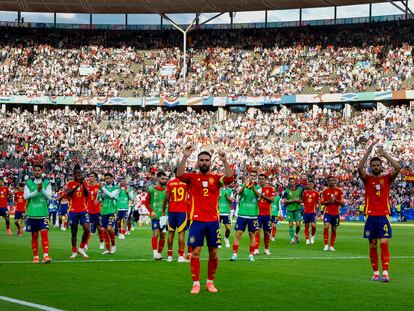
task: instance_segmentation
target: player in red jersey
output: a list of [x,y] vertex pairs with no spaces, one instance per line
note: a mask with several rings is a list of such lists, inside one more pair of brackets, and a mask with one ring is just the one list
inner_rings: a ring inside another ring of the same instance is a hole
[[[89,194],[87,198],[87,209],[89,216],[91,226],[93,226],[93,229],[98,231],[98,233],[100,244],[99,249],[105,249],[104,236],[104,231],[101,224],[101,203],[98,199],[98,195],[100,188],[100,186],[97,181],[98,177],[97,173],[91,172],[89,175],[88,185],[87,189]],[[86,248],[88,248],[88,244],[90,236],[89,233],[86,243]],[[91,227],[91,232],[94,233],[94,232]]]
[[190,188],[191,198],[191,216],[192,222],[189,230],[188,245],[193,247],[190,261],[193,283],[192,294],[198,294],[200,291],[200,255],[204,240],[206,238],[209,251],[207,289],[210,292],[218,292],[213,283],[214,278],[218,265],[218,247],[221,243],[218,203],[220,191],[220,187],[224,184],[231,184],[234,179],[232,170],[227,160],[225,152],[219,151],[219,157],[224,166],[224,175],[214,174],[210,172],[211,162],[211,153],[204,151],[199,153],[197,157],[197,165],[199,169],[198,173],[185,173],[186,164],[194,149],[188,145],[184,150],[183,157],[177,170],[177,177],[182,181],[188,184]]
[[256,241],[254,255],[259,255],[260,239],[261,232],[263,228],[264,234],[264,251],[265,255],[271,255],[269,250],[269,246],[272,228],[271,213],[271,204],[273,203],[275,195],[275,190],[272,186],[267,183],[267,176],[264,174],[258,174],[258,183],[261,189],[258,205],[259,210],[258,223],[259,230],[255,234],[255,239]]
[[[74,180],[69,181],[66,186],[66,193],[69,200],[69,224],[71,228],[72,255],[69,257],[73,259],[76,257],[78,252],[85,258],[90,258],[86,253],[85,247],[88,236],[90,233],[90,229],[89,216],[87,212],[88,185],[84,180],[82,175],[80,166],[76,165],[73,172]],[[77,249],[77,236],[78,226],[79,222],[83,227],[83,234],[79,249]]]
[[[337,227],[340,225],[340,207],[343,203],[343,191],[336,186],[336,180],[332,175],[327,178],[328,187],[323,191],[322,196],[322,202],[321,202],[324,206],[324,243],[325,245],[323,251],[335,251],[334,244],[335,244]],[[329,235],[329,227],[331,227],[331,239],[330,246],[328,245]]]
[[[316,215],[318,215],[320,210],[319,192],[314,189],[315,185],[311,179],[307,184],[307,189],[304,191],[302,199],[304,203],[304,214],[303,218],[305,225],[305,229],[304,231],[307,245],[314,244],[314,239],[316,231]],[[309,226],[311,224],[311,237],[309,240]]]
[[8,207],[8,201],[10,197],[10,191],[8,187],[4,185],[4,181],[0,177],[0,216],[4,217],[7,231],[7,233],[10,237],[12,234],[10,227],[10,221]]
[[[187,223],[188,197],[187,199],[188,189],[188,185],[181,181],[176,177],[167,183],[166,194],[163,206],[163,211],[162,215],[165,216],[165,212],[168,204],[168,249],[167,254],[168,256],[167,261],[171,262],[172,260],[174,235],[177,229],[179,237],[178,246],[179,244],[178,251],[179,256],[177,262],[187,262],[184,256],[185,240],[185,234]],[[174,169],[175,177],[177,174],[177,169]]]
[[[401,165],[383,150],[382,146],[378,146],[378,157],[371,158],[369,165],[372,174],[366,174],[365,165],[369,156],[378,140],[375,140],[369,147],[359,164],[358,169],[359,174],[365,185],[365,209],[366,221],[364,229],[364,237],[369,240],[370,256],[370,260],[374,273],[372,280],[379,281],[378,256],[378,239],[380,240],[381,258],[383,273],[382,282],[389,282],[389,273],[388,273],[390,257],[389,248],[389,239],[392,238],[392,230],[389,219],[390,209],[390,191],[391,185],[398,175],[401,169]],[[384,170],[381,158],[385,158],[393,168],[392,172],[387,174],[383,174]]]
[[22,237],[22,233],[23,223],[27,206],[26,200],[24,198],[24,183],[19,183],[18,187],[14,193],[15,211],[15,224],[18,230],[17,235]]

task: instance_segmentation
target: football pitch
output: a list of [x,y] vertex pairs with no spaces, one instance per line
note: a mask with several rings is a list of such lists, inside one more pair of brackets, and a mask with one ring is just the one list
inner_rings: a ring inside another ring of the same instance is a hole
[[[315,245],[305,245],[303,240],[297,245],[289,245],[287,222],[282,223],[278,230],[276,241],[270,244],[271,257],[263,255],[263,240],[260,254],[255,262],[248,262],[248,242],[246,233],[241,241],[238,260],[230,263],[231,248],[224,248],[219,251],[220,260],[215,282],[219,292],[215,294],[208,293],[204,286],[207,270],[207,252],[204,248],[201,266],[202,293],[194,296],[190,294],[192,283],[188,263],[157,261],[152,260],[151,232],[148,227],[136,228],[126,240],[117,240],[117,254],[102,256],[97,235],[91,237],[88,253],[91,259],[77,258],[71,261],[70,231],[62,231],[55,228],[50,230],[50,255],[53,259],[52,264],[32,264],[30,234],[26,233],[22,238],[16,237],[14,227],[12,238],[6,235],[4,221],[0,221],[0,296],[37,304],[61,310],[259,310],[412,310],[414,291],[414,224],[394,224],[391,245],[390,283],[371,282],[372,272],[368,256],[368,242],[362,238],[363,223],[343,223],[338,229],[336,252],[323,252],[322,224],[318,223]],[[2,300],[0,297],[0,310],[36,310],[31,307]],[[175,242],[173,258],[177,258],[177,246]],[[303,228],[299,236],[304,239]],[[166,258],[166,247],[163,254]],[[232,230],[230,241],[234,234]]]

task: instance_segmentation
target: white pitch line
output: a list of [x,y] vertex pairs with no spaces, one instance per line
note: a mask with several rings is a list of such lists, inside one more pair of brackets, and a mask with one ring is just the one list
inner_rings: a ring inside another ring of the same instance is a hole
[[50,307],[43,305],[32,303],[8,297],[2,296],[0,296],[0,300],[1,300],[17,304],[27,306],[41,310],[52,311],[63,311],[63,310]]
[[[258,258],[258,261],[263,260],[349,260],[368,259],[370,258],[367,256],[322,256],[320,257],[264,257]],[[80,261],[74,260],[57,260],[53,261],[53,264],[72,263],[96,263],[109,262],[107,263],[116,262],[155,262],[155,259],[148,259],[142,258],[140,259],[125,259],[95,260],[84,260]],[[3,264],[32,264],[32,261],[0,261],[0,267],[2,263]],[[414,259],[414,256],[392,256],[391,259]],[[221,257],[218,259],[221,261],[229,261],[229,259]],[[240,258],[239,256],[238,261],[246,260],[249,258]],[[209,258],[201,258],[202,261],[207,261]]]

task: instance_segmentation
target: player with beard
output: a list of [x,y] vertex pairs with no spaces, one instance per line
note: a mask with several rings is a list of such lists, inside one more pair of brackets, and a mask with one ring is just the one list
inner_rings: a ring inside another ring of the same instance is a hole
[[[378,238],[380,241],[381,257],[383,272],[382,282],[389,282],[389,275],[388,271],[390,258],[389,248],[389,241],[392,237],[392,231],[389,218],[390,210],[390,191],[391,185],[398,175],[401,169],[400,164],[384,151],[381,145],[378,149],[378,157],[372,157],[369,163],[371,174],[367,174],[365,167],[368,158],[378,140],[375,140],[369,147],[359,164],[358,169],[359,174],[365,185],[365,209],[366,221],[364,229],[364,238],[369,239],[370,259],[374,273],[372,280],[379,281],[378,256]],[[384,170],[382,163],[381,157],[386,159],[393,168],[392,173],[383,174]]]
[[197,165],[200,171],[196,173],[185,172],[187,160],[191,155],[194,149],[188,145],[184,150],[183,157],[177,170],[177,177],[190,186],[191,218],[192,222],[189,230],[188,241],[188,245],[192,247],[192,252],[190,262],[193,283],[192,294],[199,294],[200,290],[200,256],[202,247],[206,238],[209,252],[208,267],[208,274],[206,286],[209,292],[217,292],[217,288],[213,284],[214,277],[218,266],[218,247],[221,243],[221,239],[218,204],[221,186],[232,184],[234,179],[232,170],[227,160],[226,154],[220,150],[219,157],[224,166],[224,174],[215,174],[210,172],[211,162],[211,153],[204,151],[200,152],[197,157]]

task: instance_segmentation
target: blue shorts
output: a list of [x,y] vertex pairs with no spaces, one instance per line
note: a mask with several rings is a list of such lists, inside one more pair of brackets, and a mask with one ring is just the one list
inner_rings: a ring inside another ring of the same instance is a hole
[[185,212],[169,212],[168,217],[168,231],[173,231],[177,230],[179,232],[185,231],[187,226],[187,213]]
[[93,224],[100,226],[101,224],[101,214],[99,213],[95,213],[97,214],[89,214],[90,223]]
[[277,216],[271,216],[271,222],[276,224],[276,222],[277,224],[279,220],[278,220]]
[[70,205],[66,204],[61,204],[58,210],[58,215],[67,215],[68,213],[68,206]]
[[47,216],[46,218],[42,218],[38,219],[28,218],[26,222],[26,231],[29,232],[36,232],[47,229],[48,231],[49,227],[49,220]]
[[73,225],[77,225],[78,223],[82,225],[86,223],[90,223],[89,216],[90,215],[86,212],[76,213],[78,212],[69,212],[68,223],[69,226]]
[[7,207],[5,208],[0,208],[0,216],[7,217],[9,216],[8,208]]
[[206,238],[208,247],[218,247],[221,243],[221,239],[220,224],[218,221],[208,222],[193,221],[190,226],[187,245],[193,247],[204,246],[204,238]]
[[119,220],[123,219],[127,219],[128,215],[128,210],[118,210],[118,214],[117,215]]
[[115,214],[109,214],[107,215],[102,215],[101,218],[102,228],[107,228],[109,226],[114,227],[117,217]]
[[257,218],[249,219],[251,218],[244,218],[241,216],[240,215],[237,219],[235,227],[235,230],[244,232],[246,228],[247,225],[248,227],[248,231],[250,232],[254,232],[259,230],[258,222]]
[[305,213],[303,216],[303,220],[305,224],[310,223],[315,223],[316,221],[316,213]]
[[231,225],[231,220],[230,215],[220,215],[220,223],[222,223],[226,225]]
[[340,224],[340,216],[338,215],[330,215],[325,213],[324,218],[324,223],[329,223],[333,226],[339,226]]
[[160,220],[158,219],[159,220],[155,219],[152,219],[152,230],[162,230],[166,229],[166,225],[161,228],[160,224]]
[[259,214],[258,219],[258,225],[259,229],[263,229],[265,231],[271,231],[272,229],[272,224],[270,216],[260,216]]
[[392,238],[392,230],[388,216],[367,216],[367,217],[364,228],[364,238],[372,239],[391,238]]
[[23,217],[25,213],[24,212],[20,212],[16,211],[14,217],[15,220],[23,219],[25,217]]

